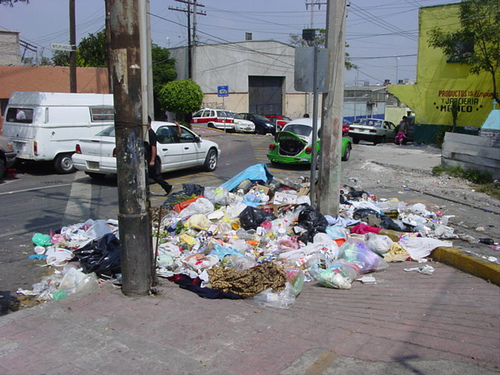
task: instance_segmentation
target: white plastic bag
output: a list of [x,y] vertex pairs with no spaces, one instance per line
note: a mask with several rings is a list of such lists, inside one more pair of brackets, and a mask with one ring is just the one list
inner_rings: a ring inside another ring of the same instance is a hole
[[365,242],[369,249],[381,255],[382,255],[388,252],[393,243],[392,239],[385,235],[381,235],[374,233],[367,233],[365,236]]
[[95,273],[86,274],[79,270],[75,268],[69,268],[65,274],[58,288],[60,290],[64,290],[68,295],[80,292],[84,290],[90,290],[98,286],[98,281],[97,277]]
[[201,197],[192,203],[179,213],[178,217],[182,218],[186,218],[196,214],[202,214],[206,215],[211,213],[214,211],[214,207],[213,203],[206,198]]

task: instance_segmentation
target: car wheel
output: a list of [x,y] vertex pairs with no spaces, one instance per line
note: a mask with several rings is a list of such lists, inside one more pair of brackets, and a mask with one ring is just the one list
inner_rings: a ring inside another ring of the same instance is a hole
[[85,173],[93,180],[99,181],[104,180],[106,175],[104,174],[88,172]]
[[215,149],[210,149],[207,154],[204,165],[203,167],[205,171],[210,172],[214,171],[215,170],[217,166],[218,158],[217,153]]
[[54,163],[54,167],[57,173],[62,174],[67,174],[75,172],[76,170],[74,166],[73,162],[71,158],[71,154],[60,154],[55,158]]
[[341,159],[343,161],[348,161],[350,157],[351,150],[352,148],[350,144],[347,144],[344,154]]
[[208,122],[207,127],[211,128],[215,128],[214,124],[213,123],[209,123]]
[[4,178],[5,174],[5,161],[2,159],[0,159],[0,180],[2,180]]
[[360,140],[361,139],[355,138],[353,136],[352,140],[354,144],[359,144]]

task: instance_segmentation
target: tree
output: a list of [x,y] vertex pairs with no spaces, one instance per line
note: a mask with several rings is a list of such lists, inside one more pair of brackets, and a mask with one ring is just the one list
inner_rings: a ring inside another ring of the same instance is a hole
[[199,109],[202,103],[204,95],[199,85],[191,79],[184,80],[172,81],[165,84],[159,93],[159,100],[163,108],[167,110],[175,113],[184,117]]
[[[303,39],[302,35],[296,34],[290,34],[290,39],[289,41],[291,45],[299,47],[315,46],[319,47],[324,48],[326,44],[326,29],[316,29],[319,31],[315,35],[313,41],[309,43],[309,42]],[[348,61],[349,53],[345,52],[346,59],[345,62],[345,66],[347,70],[356,69],[358,68],[358,66]],[[350,46],[346,43],[345,47],[347,48]]]
[[175,69],[175,59],[170,57],[170,53],[167,49],[152,43],[152,58],[153,80],[154,111],[156,120],[165,119],[164,109],[163,109],[159,99],[159,94],[163,86],[167,83],[176,79],[177,77],[177,73]]
[[471,74],[478,74],[481,72],[487,72],[491,74],[492,80],[492,95],[496,102],[500,103],[497,87],[498,74],[500,66],[500,0],[463,0],[460,4],[459,16],[460,28],[455,31],[444,31],[439,27],[435,27],[429,31],[429,38],[428,42],[431,47],[440,48],[446,55],[450,57],[450,62],[460,62],[470,65],[470,70]]
[[[87,37],[82,39],[77,48],[76,53],[76,63],[78,67],[108,67],[108,57],[107,44],[105,30],[103,30],[95,34],[91,34]],[[54,51],[52,59],[55,66],[69,66],[69,52],[63,51]]]
[[95,35],[91,33],[88,37],[82,39],[78,46],[77,53],[77,65],[81,67],[108,67],[108,56],[106,34],[105,30],[101,30]]

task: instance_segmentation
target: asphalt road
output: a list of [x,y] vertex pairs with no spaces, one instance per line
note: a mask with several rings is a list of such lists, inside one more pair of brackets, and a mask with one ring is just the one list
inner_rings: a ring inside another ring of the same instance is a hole
[[[0,218],[0,291],[9,291],[14,294],[18,288],[29,289],[48,271],[43,261],[27,259],[33,254],[32,236],[38,232],[47,234],[64,226],[92,219],[117,219],[118,209],[116,179],[110,177],[98,182],[92,180],[82,172],[68,175],[56,175],[50,167],[23,165],[18,169],[17,178],[8,178],[0,183],[0,194],[2,205],[2,214]],[[440,151],[431,147],[408,146],[401,148],[391,144],[368,145],[362,143],[354,145],[350,161],[342,163],[342,182],[348,184],[354,182],[349,178],[356,177],[364,189],[377,196],[387,198],[396,197],[409,203],[426,202],[431,210],[437,206],[462,220],[462,229],[472,230],[478,226],[486,227],[485,231],[473,235],[488,237],[498,236],[499,208],[494,207],[487,211],[471,207],[470,202],[460,202],[455,196],[451,201],[442,196],[429,195],[422,191],[419,181],[428,176],[432,168],[440,163]],[[223,151],[215,172],[202,172],[198,168],[168,173],[163,176],[174,185],[174,191],[182,189],[182,183],[192,183],[206,186],[218,186],[249,166],[259,163],[266,163],[273,176],[295,180],[301,176],[309,176],[309,169],[302,167],[277,167],[267,163],[266,153],[269,144],[272,140],[272,136],[229,134],[207,129],[197,129],[198,133],[218,143]],[[464,247],[485,256],[498,256],[498,253],[480,244],[464,243]],[[161,205],[165,198],[159,185],[151,185],[151,202],[153,206]],[[402,171],[412,171],[409,176]],[[417,190],[407,189],[416,186]]]

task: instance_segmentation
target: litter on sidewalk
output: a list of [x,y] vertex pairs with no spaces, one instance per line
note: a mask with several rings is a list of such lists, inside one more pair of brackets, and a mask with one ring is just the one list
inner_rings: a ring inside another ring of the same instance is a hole
[[[350,289],[354,281],[358,280],[367,287],[377,283],[371,273],[386,270],[391,262],[414,261],[425,261],[437,247],[452,247],[452,239],[461,239],[448,224],[452,217],[430,211],[421,203],[409,205],[395,198],[378,198],[361,189],[356,177],[356,187],[340,186],[340,212],[338,216],[324,215],[311,205],[309,199],[310,185],[306,178],[296,181],[274,178],[264,164],[258,164],[243,171],[219,187],[205,187],[185,183],[182,190],[170,195],[163,204],[152,212],[152,225],[154,256],[157,275],[205,298],[250,299],[261,305],[279,308],[291,308],[306,282],[315,282],[327,288]],[[97,287],[99,280],[121,278],[120,245],[117,220],[90,220],[68,226],[47,235],[38,233],[33,236],[34,253],[44,258],[56,271],[34,286],[34,291],[41,300],[60,298],[83,289]],[[430,275],[435,271],[431,265],[404,269]]]

